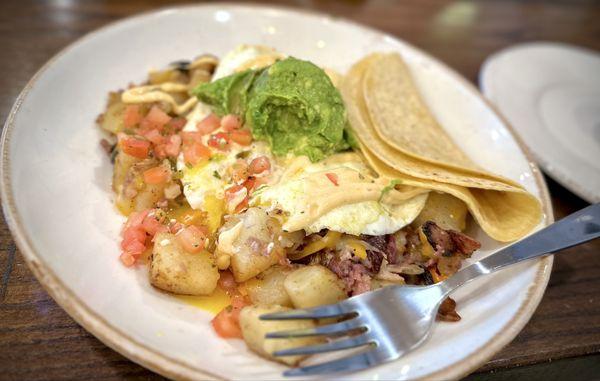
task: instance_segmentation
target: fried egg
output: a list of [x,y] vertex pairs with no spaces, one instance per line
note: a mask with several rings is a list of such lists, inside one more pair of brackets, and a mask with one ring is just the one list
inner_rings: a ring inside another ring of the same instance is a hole
[[226,54],[220,62],[213,76],[213,81],[232,74],[250,69],[257,69],[271,65],[278,60],[286,57],[286,56],[269,47],[258,45],[244,45],[246,44],[238,46],[233,50]]
[[[251,162],[255,158],[261,156],[265,156],[273,163],[274,161],[267,144],[264,142],[254,142],[249,146],[242,146],[232,143],[231,148],[227,151],[215,154],[208,161],[189,167],[184,164],[182,157],[178,162],[178,167],[182,172],[182,181],[184,195],[190,205],[194,209],[204,209],[204,207],[207,196],[212,195],[219,199],[223,199],[225,190],[234,184],[227,172],[227,171],[239,158],[241,154],[247,162]],[[276,167],[273,165],[272,175],[275,171]]]
[[[418,215],[424,206],[427,198],[427,194],[422,194],[414,197],[400,204],[388,204],[375,200],[347,204],[335,208],[315,219],[308,217],[309,223],[302,227],[308,234],[318,232],[324,229],[355,235],[365,234],[372,235],[381,235],[393,233],[412,222]],[[251,201],[251,205],[260,206],[269,209],[281,209],[285,221],[300,218],[302,213],[311,213],[306,206],[310,197],[317,194],[328,197],[321,192],[312,192],[313,183],[307,180],[309,174],[321,174],[324,178],[327,174],[342,173],[341,169],[355,171],[362,176],[370,171],[361,161],[350,161],[343,163],[315,163],[299,168],[292,174],[288,176],[284,175],[279,183],[259,189],[254,195]],[[285,230],[286,225],[284,220],[283,226]]]
[[[248,162],[259,156],[265,156],[273,162],[271,153],[266,143],[260,142],[254,142],[251,146],[245,147],[232,143],[229,150],[215,155],[211,160],[193,167],[186,166],[183,159],[183,155],[178,156],[177,169],[182,172],[183,193],[191,207],[195,209],[202,209],[207,195],[213,195],[219,198],[223,198],[225,189],[232,185],[225,175],[226,170],[234,164],[243,151],[247,151],[246,158]],[[240,45],[225,55],[217,67],[212,79],[213,81],[240,71],[259,68],[270,65],[285,56],[271,48],[257,45]],[[187,121],[183,131],[196,131],[196,125],[211,113],[210,107],[202,102],[198,102],[191,112],[186,117]]]

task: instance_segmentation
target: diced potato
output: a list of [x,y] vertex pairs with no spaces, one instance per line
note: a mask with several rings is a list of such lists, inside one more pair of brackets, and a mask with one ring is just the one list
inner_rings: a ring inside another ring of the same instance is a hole
[[154,184],[146,184],[143,180],[143,172],[148,169],[156,166],[159,164],[156,160],[150,159],[140,160],[119,151],[115,162],[115,166],[113,178],[113,187],[117,195],[116,205],[121,212],[126,215],[134,211],[141,211],[154,207],[157,202],[164,198],[164,189],[170,183]]
[[249,281],[245,283],[246,289],[253,304],[265,306],[279,305],[288,307],[292,307],[292,302],[284,286],[284,281],[287,276],[292,270],[282,266],[273,266]]
[[118,193],[121,191],[129,170],[132,166],[142,160],[133,156],[126,154],[119,150],[116,156],[114,165],[112,186],[114,191]]
[[321,265],[312,265],[297,269],[288,275],[284,281],[284,286],[295,308],[308,308],[323,305],[336,303],[347,297],[342,282],[333,272]]
[[243,337],[250,349],[263,356],[269,359],[279,361],[289,365],[295,365],[307,356],[294,356],[276,357],[272,356],[273,352],[280,350],[309,345],[317,343],[318,339],[311,337],[287,339],[265,339],[266,333],[279,331],[315,328],[315,323],[311,320],[298,320],[266,321],[260,320],[259,317],[264,314],[290,310],[290,308],[279,306],[264,307],[258,306],[249,306],[242,309],[240,316],[240,324]]
[[401,282],[395,282],[387,280],[379,279],[372,279],[371,282],[371,290],[376,290],[385,287],[395,285],[404,284]]
[[231,269],[237,282],[243,282],[257,275],[278,262],[282,254],[278,242],[274,242],[277,228],[273,223],[273,219],[268,216],[264,210],[257,208],[250,208],[242,215],[240,215],[240,220],[237,224],[222,232],[219,236],[218,249],[220,253],[231,255]]
[[445,229],[451,229],[461,231],[465,229],[467,215],[468,211],[465,203],[454,196],[445,193],[431,192],[430,193],[425,206],[417,218],[413,222],[413,226],[420,226],[424,223],[429,220],[436,222],[441,227]]
[[[102,116],[100,120],[100,126],[105,130],[113,134],[116,134],[124,129],[124,114],[126,105],[122,102],[120,100],[110,103],[107,109]],[[120,93],[119,96],[120,99]]]
[[134,211],[142,211],[151,208],[155,207],[155,204],[164,197],[164,189],[166,184],[144,184],[138,191],[137,195],[134,198]]
[[154,239],[154,244],[153,253],[150,265],[150,281],[155,287],[178,294],[193,295],[209,295],[215,290],[219,277],[219,273],[211,254],[205,251],[195,254],[191,254],[184,251],[173,234],[167,233],[158,233]]

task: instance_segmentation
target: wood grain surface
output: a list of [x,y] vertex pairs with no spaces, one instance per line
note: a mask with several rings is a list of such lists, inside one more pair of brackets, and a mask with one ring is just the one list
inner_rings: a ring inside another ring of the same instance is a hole
[[[474,1],[415,0],[407,1],[321,1],[299,0],[278,3],[307,8],[345,17],[377,28],[408,41],[444,61],[475,83],[481,64],[488,55],[511,44],[540,40],[561,41],[600,50],[600,1],[518,1],[514,0]],[[158,380],[163,378],[129,361],[104,345],[76,324],[45,292],[28,269],[13,242],[4,221],[0,225],[0,380]],[[564,379],[570,374],[580,379],[592,379],[600,374],[600,241],[596,240],[555,257],[554,268],[548,289],[538,309],[528,324],[515,340],[469,378],[473,380]],[[1,0],[0,8],[0,120],[5,120],[16,97],[28,80],[43,63],[62,48],[87,32],[120,18],[170,4],[160,0],[104,1],[51,0],[47,1],[19,0]],[[588,205],[555,182],[549,180],[555,214],[559,218]]]

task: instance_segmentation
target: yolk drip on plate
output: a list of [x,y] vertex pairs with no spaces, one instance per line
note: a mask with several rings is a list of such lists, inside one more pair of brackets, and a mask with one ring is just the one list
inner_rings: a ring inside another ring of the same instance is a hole
[[176,295],[174,296],[178,299],[188,304],[206,311],[211,312],[215,314],[219,312],[232,303],[228,294],[224,290],[219,287],[218,286],[211,295],[205,296]]

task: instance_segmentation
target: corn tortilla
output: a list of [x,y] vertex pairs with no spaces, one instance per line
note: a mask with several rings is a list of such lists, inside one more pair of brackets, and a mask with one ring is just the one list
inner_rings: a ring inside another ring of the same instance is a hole
[[516,240],[524,236],[539,224],[541,216],[541,207],[539,201],[531,194],[523,190],[508,192],[474,188],[470,188],[411,177],[395,170],[381,161],[375,154],[365,147],[361,147],[363,153],[370,165],[382,176],[386,178],[400,180],[402,185],[420,187],[435,191],[447,193],[463,201],[468,207],[470,213],[487,235],[498,241],[507,242]]
[[[369,68],[381,58],[376,54],[367,57],[355,64],[339,86],[346,105],[348,116],[352,129],[360,143],[364,155],[375,171],[385,179],[399,179],[404,186],[418,187],[448,193],[465,202],[474,218],[489,236],[499,241],[511,241],[522,237],[537,225],[541,217],[541,206],[538,200],[514,181],[480,170],[454,167],[438,163],[434,160],[423,160],[393,147],[387,139],[383,139],[376,131],[371,118],[372,112],[368,109],[364,98],[363,87],[365,75]],[[426,134],[428,140],[434,138],[436,134]],[[467,158],[458,148],[455,149],[462,153],[460,157]]]
[[381,139],[394,148],[418,159],[443,165],[452,164],[459,168],[477,169],[475,165],[456,145],[444,129],[438,124],[421,98],[413,82],[408,68],[398,54],[376,54],[374,61],[365,69],[363,84],[363,93],[367,109],[375,131]]

